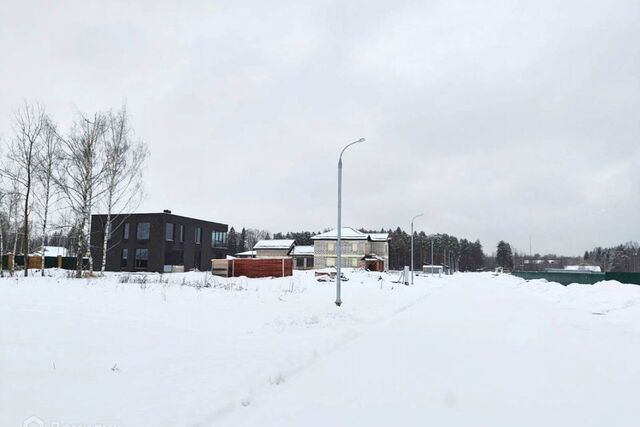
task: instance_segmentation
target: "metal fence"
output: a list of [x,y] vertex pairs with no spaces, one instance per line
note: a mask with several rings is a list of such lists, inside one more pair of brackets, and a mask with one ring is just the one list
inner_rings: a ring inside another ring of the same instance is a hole
[[[76,270],[77,261],[76,257],[62,257],[61,268],[68,270]],[[41,268],[41,256],[29,256],[29,268]],[[54,268],[58,267],[58,258],[45,256],[45,268]],[[19,269],[23,269],[25,265],[25,260],[23,255],[16,255],[14,258],[14,268]],[[2,265],[4,269],[9,269],[9,255],[2,255]],[[88,260],[86,257],[83,261],[83,269],[88,269]]]
[[544,279],[551,282],[556,282],[566,286],[573,283],[584,284],[594,284],[601,281],[608,280],[614,280],[623,283],[640,285],[640,273],[605,272],[607,273],[599,272],[571,271],[569,272],[536,272],[514,271],[513,275],[527,280]]

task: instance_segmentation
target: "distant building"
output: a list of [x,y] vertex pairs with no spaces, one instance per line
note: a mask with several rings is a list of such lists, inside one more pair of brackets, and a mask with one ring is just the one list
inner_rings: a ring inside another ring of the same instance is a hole
[[443,265],[423,265],[423,273],[432,274],[442,274],[443,272]]
[[[342,246],[341,250],[342,266],[350,268],[366,268],[378,270],[381,264],[382,270],[387,270],[389,263],[389,237],[387,233],[363,233],[350,227],[346,227],[341,229],[341,240]],[[330,267],[335,267],[337,255],[336,247],[337,235],[336,229],[311,237],[314,242],[314,267],[318,269]]]
[[253,248],[256,254],[256,258],[281,258],[290,256],[295,244],[295,240],[289,239],[282,239],[280,240],[262,240],[256,243]]
[[57,256],[68,257],[68,252],[65,247],[53,246],[41,246],[35,250],[31,255],[42,256],[44,252],[45,257],[59,257]]
[[212,259],[225,259],[227,254],[227,237],[228,225],[175,215],[166,210],[161,213],[122,214],[113,216],[111,230],[106,230],[106,215],[93,215],[91,226],[91,249],[95,269],[100,269],[101,265],[105,234],[108,234],[106,265],[107,271],[144,271],[161,272],[199,270],[210,270]]
[[568,265],[570,266],[565,266],[564,270],[567,271],[584,271],[597,272],[601,272],[601,270],[600,266],[582,265]]
[[308,270],[314,268],[314,246],[294,246],[293,250],[291,254],[293,258],[293,268],[297,270]]

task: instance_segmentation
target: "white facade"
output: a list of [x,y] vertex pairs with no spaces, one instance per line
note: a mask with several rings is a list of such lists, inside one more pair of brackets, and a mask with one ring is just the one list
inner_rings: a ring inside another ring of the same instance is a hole
[[[342,228],[341,238],[342,267],[349,268],[359,268],[365,266],[364,258],[368,255],[375,255],[381,258],[384,263],[384,270],[388,269],[389,249],[388,238],[388,234],[384,233],[378,233],[366,234],[349,227]],[[313,237],[314,243],[314,267],[317,269],[336,267],[337,251],[337,234],[336,230],[332,230]]]
[[295,241],[290,239],[285,239],[283,240],[262,240],[256,243],[253,248],[256,254],[256,258],[278,258],[290,256],[295,244]]

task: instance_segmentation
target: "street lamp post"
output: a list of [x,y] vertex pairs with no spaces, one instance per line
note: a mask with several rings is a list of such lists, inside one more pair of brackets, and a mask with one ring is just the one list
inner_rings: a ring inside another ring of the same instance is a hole
[[421,213],[413,217],[411,221],[411,285],[415,284],[414,283],[414,220],[419,217],[425,215]]
[[342,304],[341,295],[341,216],[342,194],[342,156],[346,150],[346,149],[355,144],[360,143],[365,141],[364,137],[345,146],[341,151],[338,164],[338,204],[337,227],[337,244],[336,253],[337,257],[336,262],[336,268],[337,272],[336,281],[336,299],[335,303],[339,308]]
[[433,278],[434,274],[434,270],[433,272],[434,264],[434,256],[433,252],[434,248],[434,241],[432,237],[431,242],[431,275]]

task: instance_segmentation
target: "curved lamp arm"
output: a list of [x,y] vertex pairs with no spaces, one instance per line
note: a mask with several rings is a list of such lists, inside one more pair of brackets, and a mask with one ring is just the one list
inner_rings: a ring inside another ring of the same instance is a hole
[[340,154],[339,161],[340,163],[342,160],[342,156],[346,149],[355,144],[364,142],[365,140],[365,138],[360,138],[360,139],[351,143],[350,143],[343,148]]

